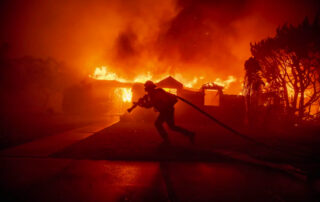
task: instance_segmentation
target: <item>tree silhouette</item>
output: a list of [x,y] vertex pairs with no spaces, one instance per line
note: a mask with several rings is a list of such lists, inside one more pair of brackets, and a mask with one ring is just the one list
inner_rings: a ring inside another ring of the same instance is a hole
[[253,96],[262,92],[262,87],[265,86],[260,73],[261,69],[261,68],[258,62],[255,58],[251,57],[245,62],[245,70],[246,74],[245,75],[244,86],[245,86],[244,90],[245,90],[244,94],[248,96]]
[[[311,24],[307,18],[302,23],[296,26],[290,25],[285,25],[277,29],[276,36],[268,38],[254,44],[250,44],[251,48],[251,53],[254,58],[247,61],[245,67],[246,73],[245,84],[244,88],[250,93],[256,89],[255,85],[260,85],[259,77],[261,74],[261,79],[265,85],[263,87],[263,92],[277,94],[280,98],[287,112],[291,115],[298,115],[299,120],[311,115],[311,106],[316,104],[320,97],[320,31],[319,16]],[[255,61],[259,64],[254,65]]]
[[254,120],[254,115],[255,113],[258,109],[258,100],[261,94],[262,94],[264,83],[261,76],[261,68],[258,62],[255,58],[251,57],[245,62],[245,71],[244,88],[244,92],[246,103],[246,110],[248,114],[249,121],[252,123],[253,118]]

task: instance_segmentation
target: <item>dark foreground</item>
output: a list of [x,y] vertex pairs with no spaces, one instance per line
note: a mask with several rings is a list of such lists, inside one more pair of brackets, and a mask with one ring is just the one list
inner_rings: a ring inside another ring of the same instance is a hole
[[148,123],[139,123],[121,122],[109,127],[115,120],[110,120],[104,124],[96,124],[40,139],[18,146],[4,150],[0,152],[0,189],[1,201],[319,201],[318,182],[316,178],[309,180],[308,175],[308,169],[315,170],[318,162],[304,159],[305,163],[301,159],[282,153],[271,152],[254,145],[248,144],[216,126],[189,126],[198,132],[195,146],[190,145],[189,141],[178,134],[170,133],[173,146],[159,146],[161,140],[152,125]]

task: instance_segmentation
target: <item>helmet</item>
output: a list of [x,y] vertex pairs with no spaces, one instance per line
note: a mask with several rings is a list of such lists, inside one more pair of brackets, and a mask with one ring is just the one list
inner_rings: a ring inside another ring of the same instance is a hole
[[156,86],[152,81],[151,81],[150,80],[146,81],[146,83],[144,85],[146,91],[151,90],[157,87]]

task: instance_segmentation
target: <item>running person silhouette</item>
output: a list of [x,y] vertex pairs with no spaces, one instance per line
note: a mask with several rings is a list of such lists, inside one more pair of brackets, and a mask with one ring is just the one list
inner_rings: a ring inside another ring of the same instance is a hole
[[162,88],[158,88],[152,81],[147,81],[144,85],[147,95],[137,103],[138,105],[145,108],[149,108],[153,107],[157,111],[159,112],[159,116],[157,118],[155,122],[155,126],[157,130],[163,139],[165,144],[170,144],[167,131],[164,128],[162,124],[166,122],[170,129],[174,131],[178,132],[184,135],[189,138],[192,144],[194,144],[194,139],[195,133],[190,131],[175,124],[174,115],[174,106],[178,100],[176,96],[163,90]]

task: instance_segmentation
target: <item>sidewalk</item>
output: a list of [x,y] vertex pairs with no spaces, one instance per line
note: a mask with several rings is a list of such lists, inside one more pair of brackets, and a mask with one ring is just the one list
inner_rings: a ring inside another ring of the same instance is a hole
[[118,121],[118,118],[114,117],[113,118],[109,118],[105,122],[101,122],[93,124],[80,128],[61,133],[54,135],[48,136],[20,145],[13,147],[0,151],[0,157],[47,157],[52,154],[61,150],[66,147],[71,145],[76,142],[80,141],[86,138],[103,129],[112,125]]

